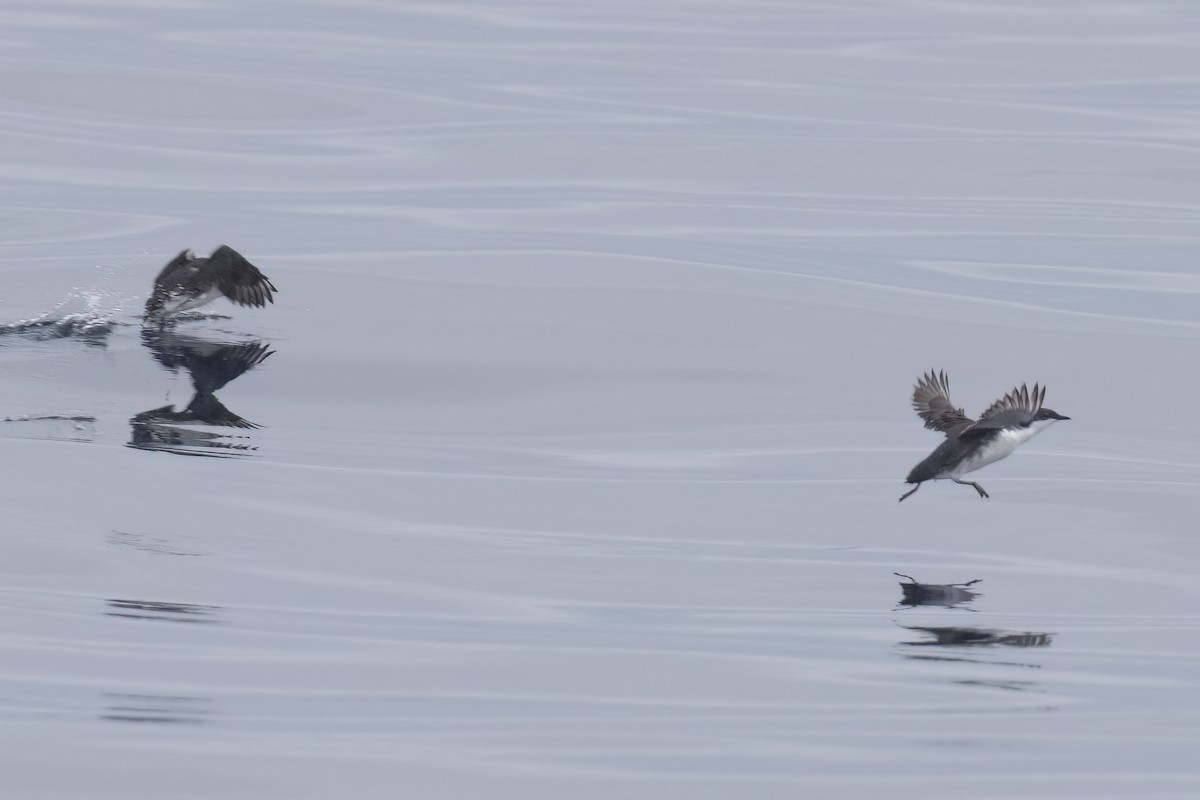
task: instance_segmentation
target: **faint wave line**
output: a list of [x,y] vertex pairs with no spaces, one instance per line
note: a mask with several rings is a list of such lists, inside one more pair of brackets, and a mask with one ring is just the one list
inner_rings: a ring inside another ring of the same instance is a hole
[[[1178,294],[1200,294],[1200,275],[1180,273],[1107,268],[994,262],[928,261],[906,261],[917,268],[964,278],[1025,285],[1099,289]],[[1096,276],[1096,281],[1044,278],[1039,279],[1023,279],[1007,274],[1008,270],[1019,272],[1036,272],[1077,274],[1083,276]],[[1111,275],[1114,279],[1104,283],[1099,279]],[[1171,237],[1153,236],[1157,240]]]
[[[1022,302],[886,284],[805,272],[797,272],[757,267],[636,253],[618,253],[611,251],[557,248],[535,249],[526,248],[500,249],[465,248],[461,250],[416,250],[404,251],[407,257],[422,255],[560,255],[565,257],[586,256],[612,258],[696,267],[717,271],[754,274],[786,279],[806,280],[879,292],[926,298],[950,305],[968,303],[1003,309],[1012,309],[1062,317],[1119,322],[1128,324],[1193,330],[1200,329],[1200,323],[1181,320],[1169,320],[1057,308]],[[340,255],[395,256],[394,252],[367,252]]]

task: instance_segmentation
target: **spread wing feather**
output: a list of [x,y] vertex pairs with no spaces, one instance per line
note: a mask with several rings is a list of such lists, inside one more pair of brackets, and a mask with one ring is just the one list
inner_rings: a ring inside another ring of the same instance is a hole
[[997,400],[984,412],[976,423],[961,433],[964,437],[992,430],[1014,426],[1023,426],[1029,424],[1041,408],[1044,400],[1046,388],[1037,384],[1030,390],[1026,384],[1022,384]]
[[247,306],[264,307],[268,302],[273,304],[273,293],[278,291],[264,274],[240,254],[223,244],[210,257],[210,261],[218,267],[217,284],[221,292],[233,302]]
[[948,434],[955,429],[975,422],[960,408],[956,408],[949,397],[948,379],[943,370],[937,373],[931,371],[919,380],[914,389],[912,403],[917,414],[923,419],[926,428],[943,432]]
[[1031,392],[1025,383],[1014,389],[993,403],[980,417],[980,421],[986,421],[1006,412],[1015,412],[1032,416],[1036,414],[1041,408],[1045,393],[1045,387],[1040,387],[1036,383]]

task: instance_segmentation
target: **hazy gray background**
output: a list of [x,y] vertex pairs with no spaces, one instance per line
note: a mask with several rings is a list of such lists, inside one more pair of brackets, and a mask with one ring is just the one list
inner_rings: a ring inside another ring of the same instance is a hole
[[[755,797],[1191,798],[1200,794],[1200,582],[1197,343],[1200,11],[1189,2],[437,2],[37,2],[0,9],[0,419],[0,574],[0,775],[12,796],[48,798]],[[181,324],[181,333],[215,342],[268,341],[275,355],[217,393],[229,409],[265,427],[177,449],[245,458],[199,458],[127,447],[134,414],[192,397],[187,373],[168,373],[142,344],[137,316],[157,269],[184,246],[206,253],[221,242],[241,250],[280,287],[276,306]],[[974,414],[1018,382],[1049,382],[1047,405],[1072,417],[977,476],[993,497],[939,482],[897,506],[906,472],[939,442],[909,410],[911,383],[931,366],[951,372],[955,401]],[[894,570],[937,584],[981,578],[982,597],[961,608],[902,608]],[[942,644],[921,627],[1032,634],[979,645]]]

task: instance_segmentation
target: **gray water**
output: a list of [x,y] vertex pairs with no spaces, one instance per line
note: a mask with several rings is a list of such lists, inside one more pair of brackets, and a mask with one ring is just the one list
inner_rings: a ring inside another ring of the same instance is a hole
[[[708,798],[753,797],[1191,798],[1200,795],[1200,572],[1197,347],[1200,16],[1189,3],[790,2],[261,2],[251,4],[11,2],[0,14],[0,431],[3,556],[0,566],[0,768],[5,796],[49,798]],[[939,481],[898,505],[906,472],[938,443],[908,408],[912,382],[930,367],[950,372],[955,402],[976,414],[1016,383],[1049,383],[1046,405],[1071,417],[976,476],[992,497]],[[280,287],[276,305],[258,311],[217,303],[162,335],[143,335],[139,314],[155,272],[185,246],[205,254],[223,242],[240,250]],[[895,571],[935,585],[980,580],[953,604],[906,606]],[[198,373],[215,383],[224,425],[182,420]]]

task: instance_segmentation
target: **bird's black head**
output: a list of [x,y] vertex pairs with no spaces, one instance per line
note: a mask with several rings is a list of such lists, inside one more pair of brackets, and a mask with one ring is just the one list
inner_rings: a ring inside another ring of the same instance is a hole
[[1048,408],[1042,407],[1044,408],[1039,409],[1034,418],[1034,421],[1045,420],[1068,420],[1071,418],[1060,414]]

